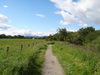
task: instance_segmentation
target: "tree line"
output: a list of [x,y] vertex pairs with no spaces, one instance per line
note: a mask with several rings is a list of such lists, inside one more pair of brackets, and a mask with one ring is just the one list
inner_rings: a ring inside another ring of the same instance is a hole
[[22,38],[20,39],[26,38],[24,36],[20,35],[16,35],[12,36],[10,35],[0,34],[0,39],[8,39],[6,38],[10,39],[17,38]]
[[90,43],[97,38],[98,38],[99,35],[100,37],[100,30],[94,30],[96,29],[92,27],[88,27],[86,28],[82,28],[80,29],[76,32],[71,32],[67,31],[67,29],[66,28],[58,29],[56,34],[52,35],[49,35],[46,39],[50,41],[54,40],[55,41],[64,41],[69,42],[73,44],[80,45],[84,45],[88,43]]
[[36,36],[28,36],[16,35],[13,36],[11,35],[0,34],[0,39],[34,39],[32,38],[37,39],[44,39],[48,36],[40,36],[42,37]]

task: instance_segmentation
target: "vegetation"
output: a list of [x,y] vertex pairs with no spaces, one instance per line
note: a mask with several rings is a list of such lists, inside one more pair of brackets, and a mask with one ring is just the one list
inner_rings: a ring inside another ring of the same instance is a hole
[[[100,40],[99,38],[100,36],[100,30],[96,30],[92,27],[86,27],[88,28],[82,28],[80,29],[76,32],[69,32],[65,29],[67,28],[59,29],[58,28],[58,32],[56,34],[48,36],[47,39],[47,40],[52,41],[52,40],[57,41],[62,41],[71,43],[77,45],[85,46],[89,45],[87,46],[93,48],[91,46],[95,45],[94,44],[94,40]],[[96,41],[96,42],[99,46],[98,46],[94,46],[99,48],[97,49],[100,50],[100,47],[99,49],[100,44],[99,41]]]
[[[40,75],[41,73],[42,63],[43,65],[44,60],[43,56],[44,56],[45,51],[47,47],[47,46],[44,40],[40,40],[24,39],[0,39],[0,75],[32,75],[32,74],[36,75]],[[7,47],[9,47],[9,50],[7,50]],[[23,45],[23,48],[20,47]]]
[[[31,74],[37,75],[41,75],[42,65],[44,61],[44,54],[48,44],[52,44],[53,46],[53,52],[57,57],[59,60],[59,61],[63,67],[66,73],[66,75],[100,75],[100,39],[100,30],[96,30],[92,27],[88,27],[86,28],[82,28],[80,29],[76,32],[69,32],[65,29],[67,28],[59,29],[58,28],[58,32],[56,34],[48,36],[46,39],[46,37],[40,38],[38,39],[45,39],[49,41],[49,42],[44,41],[46,40],[30,39],[25,39],[25,37],[19,35],[17,36],[7,36],[3,34],[0,35],[0,70],[0,74],[3,75],[33,75]],[[11,39],[12,38],[19,38],[17,39]],[[6,39],[9,38],[11,38],[10,39]],[[54,42],[55,40],[56,42],[56,43]],[[23,39],[20,39],[21,38]]]
[[21,39],[26,38],[24,36],[20,35],[11,36],[11,35],[0,34],[0,39],[5,39],[3,38],[7,39],[8,37],[8,39],[17,38]]
[[86,45],[90,47],[90,49],[93,49],[91,50],[97,53],[100,53],[100,35],[98,38],[94,40],[90,43],[89,43]]
[[85,48],[81,46],[78,46],[67,43],[61,43],[63,42],[58,43],[57,41],[57,43],[53,45],[53,52],[57,57],[58,59],[65,71],[66,75],[100,75],[100,60],[99,57],[100,59],[100,55],[97,54],[89,50],[88,50]]
[[76,32],[69,32],[65,29],[67,28],[59,29],[58,28],[58,32],[56,34],[48,36],[47,39],[47,40],[52,41],[56,41],[58,42],[53,45],[53,52],[57,57],[58,59],[65,71],[66,75],[100,75],[100,58],[99,60],[100,56],[100,30],[96,30],[92,27],[88,27],[86,28],[82,28],[80,29]]
[[0,34],[0,39],[34,39],[32,38],[37,39],[44,39],[48,36],[40,36],[42,37],[38,36],[28,36],[16,35],[13,36],[11,35]]

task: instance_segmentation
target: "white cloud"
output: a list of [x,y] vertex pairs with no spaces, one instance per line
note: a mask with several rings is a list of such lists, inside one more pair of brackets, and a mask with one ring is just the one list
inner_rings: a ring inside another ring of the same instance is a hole
[[11,30],[6,30],[8,31],[2,30],[0,30],[0,34],[13,35],[11,36],[17,35],[30,36],[47,36],[51,33],[45,33],[39,32],[35,32],[31,30],[25,29],[13,29]]
[[52,31],[57,31],[57,29],[49,29]]
[[[4,24],[7,22],[9,22],[9,20],[7,16],[0,14],[0,34],[13,35],[11,36],[16,35],[30,36],[47,36],[51,33],[45,33],[39,32],[35,32],[31,30],[21,29],[20,30],[15,28],[16,27],[14,27],[10,25]],[[38,16],[44,17],[43,16],[38,14]]]
[[60,24],[63,25],[70,25],[70,23],[66,21],[62,21],[61,19]]
[[77,32],[79,30],[70,29],[66,28],[68,32]]
[[79,21],[79,26],[83,26],[84,27],[89,26],[87,24],[81,21]]
[[22,29],[24,30],[14,30],[12,33],[12,35],[18,35],[31,36],[48,36],[50,34],[48,33],[36,32],[35,32],[31,30],[26,30]]
[[4,31],[2,30],[6,31],[4,30],[9,30],[15,27],[8,25],[0,23],[0,31]]
[[[70,29],[66,28],[67,31],[70,32],[77,32],[79,30]],[[50,29],[53,31],[57,31],[59,29]]]
[[15,27],[13,27],[13,26],[5,24],[3,23],[9,22],[9,20],[7,16],[0,14],[0,31],[4,31],[9,30]]
[[8,6],[6,5],[2,6],[5,8],[8,8]]
[[91,23],[100,25],[100,20],[99,22],[100,17],[99,13],[100,15],[100,4],[99,0],[78,0],[77,2],[73,2],[73,0],[49,0],[51,1],[56,4],[55,5],[55,6],[60,9],[62,10],[60,11],[64,10],[62,11],[66,11],[67,15],[69,13],[73,14],[74,18],[75,18],[76,15],[79,20],[80,21],[91,22]]
[[9,21],[9,20],[7,16],[0,14],[0,23],[10,22]]
[[46,16],[41,14],[37,14],[35,15],[43,18]]
[[68,25],[73,24],[78,22],[78,18],[75,18],[74,15],[68,13],[64,11],[59,11],[61,12],[54,12],[57,14],[63,15],[62,16],[64,19],[64,21],[61,20],[60,23],[62,25]]

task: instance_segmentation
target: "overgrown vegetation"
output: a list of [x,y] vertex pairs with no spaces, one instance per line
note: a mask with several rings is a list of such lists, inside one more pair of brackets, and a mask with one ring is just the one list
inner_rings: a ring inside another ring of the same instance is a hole
[[[96,29],[92,27],[88,27],[86,28],[82,28],[80,29],[76,32],[69,32],[65,29],[67,28],[59,29],[58,28],[58,32],[56,34],[48,36],[47,39],[47,40],[52,41],[52,40],[57,41],[62,41],[71,43],[77,45],[87,46],[87,44],[89,48],[90,46],[91,48],[95,49],[96,51],[100,50],[100,38],[99,40],[100,36],[100,30],[94,30]],[[96,43],[96,44],[95,46],[94,43],[95,41]],[[92,47],[91,46],[93,46],[93,45],[96,47]]]
[[[81,46],[71,45],[73,44],[59,42],[59,44],[57,41],[57,43],[53,45],[53,52],[57,57],[58,59],[65,71],[66,75],[100,75],[100,55],[98,55],[98,54],[86,49],[87,48],[85,48]],[[94,40],[93,44],[95,42]]]
[[97,53],[100,53],[100,35],[98,38],[94,40],[90,43],[89,42],[86,46],[88,47],[93,51]]
[[[46,40],[22,39],[0,39],[0,74],[3,75],[37,75],[41,75],[42,65],[44,61],[44,59],[43,57],[48,44],[52,44],[53,46],[53,52],[58,58],[64,69],[66,73],[66,75],[100,75],[100,54],[100,30],[96,30],[92,27],[88,27],[86,28],[82,28],[80,29],[76,32],[68,32],[65,28],[61,29],[58,29],[58,31],[56,34],[48,36],[46,39],[47,40],[49,40],[49,42],[44,41]],[[56,43],[53,41],[57,41]]]
[[[47,47],[46,42],[44,40],[40,40],[24,39],[0,39],[0,75],[40,75],[41,73],[42,63],[43,65],[44,60],[43,56],[44,56],[45,51]],[[7,54],[6,48],[9,47],[9,51]],[[21,45],[23,45],[23,49],[21,49]]]
[[48,36],[47,39],[47,40],[54,41],[52,40],[57,41],[61,41],[56,43],[53,46],[53,52],[57,57],[59,60],[59,61],[63,67],[65,71],[66,75],[100,75],[100,58],[99,60],[100,56],[100,30],[96,30],[92,27],[88,27],[86,28],[82,28],[80,29],[76,32],[69,32],[65,29],[67,28],[59,29],[58,28],[58,32],[56,34]]

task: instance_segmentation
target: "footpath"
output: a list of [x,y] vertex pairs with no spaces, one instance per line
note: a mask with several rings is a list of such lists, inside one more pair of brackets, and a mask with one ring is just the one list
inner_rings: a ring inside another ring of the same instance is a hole
[[64,72],[63,68],[62,68],[57,59],[56,56],[55,57],[52,53],[52,45],[49,45],[47,49],[45,54],[45,58],[44,67],[42,71],[42,75],[65,75]]

